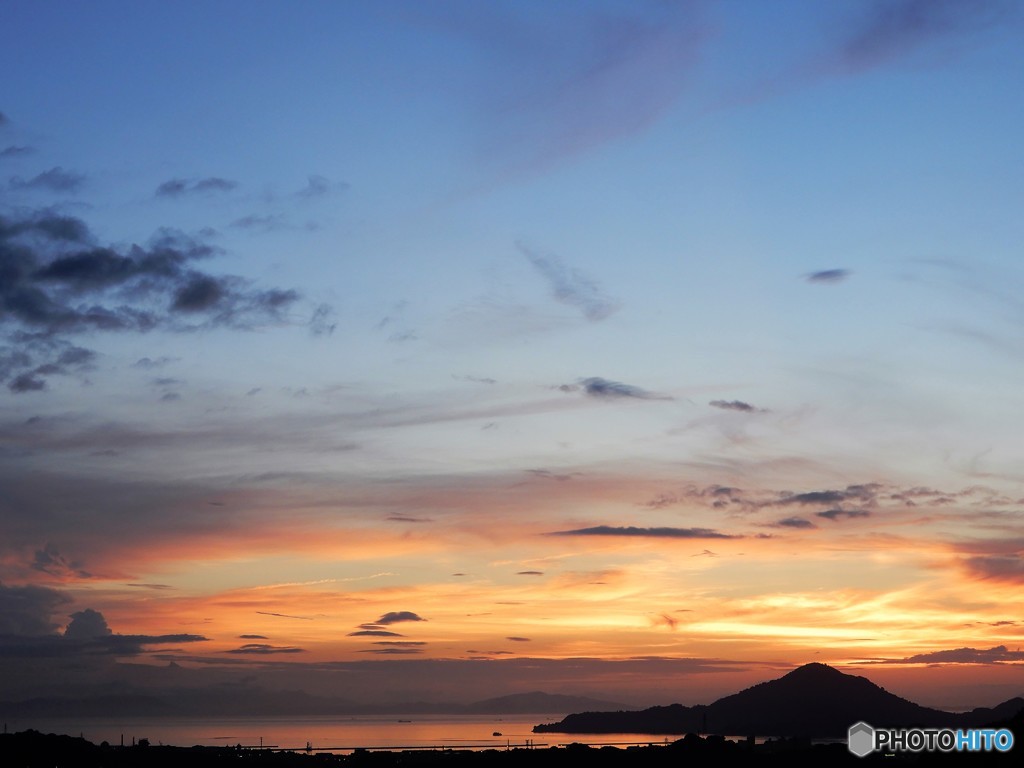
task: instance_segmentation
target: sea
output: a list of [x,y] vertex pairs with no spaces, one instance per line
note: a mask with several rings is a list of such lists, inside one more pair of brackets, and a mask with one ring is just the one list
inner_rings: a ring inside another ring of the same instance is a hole
[[681,737],[634,734],[580,734],[532,733],[533,725],[561,720],[563,714],[538,714],[534,715],[483,716],[421,715],[279,717],[227,719],[223,718],[135,718],[7,719],[3,730],[10,733],[31,729],[42,732],[82,737],[95,744],[130,745],[144,738],[152,745],[191,746],[228,746],[346,754],[358,749],[376,750],[545,748],[576,743],[619,746],[666,744]]

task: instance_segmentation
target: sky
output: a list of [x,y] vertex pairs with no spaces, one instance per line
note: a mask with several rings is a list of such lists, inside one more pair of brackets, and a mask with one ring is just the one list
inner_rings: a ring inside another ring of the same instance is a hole
[[1024,10],[999,0],[628,2],[79,2],[6,0],[0,38],[0,658],[5,700],[216,685],[343,695],[362,702],[463,701],[534,690],[590,695],[634,705],[703,703],[816,660],[933,707],[990,706],[1024,692],[1024,448],[1018,416],[1024,411],[1024,216]]

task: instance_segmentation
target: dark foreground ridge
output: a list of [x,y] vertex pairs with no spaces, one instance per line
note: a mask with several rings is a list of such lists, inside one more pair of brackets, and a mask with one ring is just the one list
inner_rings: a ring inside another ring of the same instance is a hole
[[665,745],[621,748],[572,744],[562,747],[475,751],[468,750],[360,751],[344,755],[279,751],[242,747],[188,747],[137,745],[126,747],[93,744],[81,738],[28,731],[0,735],[0,762],[15,768],[432,768],[562,768],[579,766],[605,768],[687,768],[747,766],[827,768],[834,766],[989,766],[1017,766],[1021,755],[1012,753],[958,754],[902,754],[897,757],[873,754],[861,759],[851,754],[844,743],[814,744],[804,739],[783,739],[758,744],[728,740],[723,737],[690,735]]
[[992,708],[980,708],[964,713],[951,713],[924,707],[890,693],[863,677],[843,673],[825,664],[811,663],[800,667],[778,679],[762,683],[706,705],[688,707],[678,704],[636,711],[588,712],[570,715],[558,722],[534,726],[534,733],[631,733],[676,735],[695,733],[772,737],[845,738],[849,727],[860,720],[881,727],[939,727],[972,728],[1010,719],[1024,710],[1024,699],[1017,697]]

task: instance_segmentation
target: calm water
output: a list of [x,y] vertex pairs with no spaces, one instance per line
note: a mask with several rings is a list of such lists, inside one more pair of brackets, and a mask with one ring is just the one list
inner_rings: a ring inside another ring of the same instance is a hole
[[[46,733],[59,733],[82,737],[96,744],[103,742],[131,744],[133,739],[147,738],[152,743],[179,746],[203,745],[208,746],[242,745],[302,749],[308,742],[315,749],[343,752],[358,748],[421,748],[442,747],[484,749],[526,745],[529,741],[538,747],[561,745],[573,742],[593,744],[666,744],[666,738],[633,734],[532,734],[532,727],[538,723],[558,721],[563,715],[500,716],[449,716],[397,715],[391,716],[216,719],[158,718],[147,719],[123,718],[33,719],[9,719],[5,725],[9,732],[33,729]],[[495,730],[503,735],[493,737]]]

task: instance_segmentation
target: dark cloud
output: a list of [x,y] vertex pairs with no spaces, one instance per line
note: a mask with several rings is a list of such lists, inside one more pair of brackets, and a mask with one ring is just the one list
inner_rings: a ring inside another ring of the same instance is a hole
[[844,490],[835,490],[815,491],[796,494],[789,494],[772,503],[778,505],[838,504],[844,501],[853,500],[870,503],[876,498],[880,487],[874,484],[850,485]]
[[795,516],[779,520],[776,524],[781,527],[786,527],[804,529],[816,528],[814,523],[804,518]]
[[174,587],[165,584],[153,583],[127,583],[126,587],[159,590],[167,590],[174,589]]
[[870,516],[870,512],[866,510],[856,509],[847,510],[839,508],[832,508],[832,509],[821,511],[814,514],[819,517],[825,518],[836,522],[840,518],[857,518]]
[[1007,662],[1019,662],[1024,661],[1024,651],[1019,650],[1011,651],[1003,644],[989,649],[976,649],[967,647],[924,653],[901,659],[890,659],[865,663],[900,664],[940,664],[944,663],[959,664],[999,664]]
[[595,322],[605,319],[618,309],[618,304],[603,294],[598,284],[580,271],[566,266],[559,257],[549,254],[542,254],[518,241],[516,247],[548,282],[557,301],[575,307],[580,310],[586,319]]
[[559,389],[569,392],[581,389],[588,396],[607,399],[632,398],[652,400],[668,400],[673,399],[668,396],[656,394],[638,387],[598,377],[590,377],[579,381],[578,387],[573,385],[561,385]]
[[269,639],[265,636],[256,634],[242,634],[244,635],[239,635],[239,639],[257,639],[264,640]]
[[198,180],[172,179],[162,183],[157,187],[155,195],[159,197],[177,197],[188,194],[208,192],[226,192],[238,187],[236,182],[218,177],[207,177]]
[[71,602],[70,597],[57,590],[37,585],[9,586],[0,583],[0,636],[37,636],[50,635],[56,632],[58,625],[52,619],[53,614],[62,606]]
[[504,639],[509,641],[518,642],[530,642],[531,638],[522,637],[518,636],[509,636]]
[[209,274],[196,268],[195,263],[215,255],[217,250],[204,242],[170,230],[159,230],[147,245],[122,249],[98,244],[84,221],[42,210],[33,215],[0,218],[0,332],[17,346],[0,348],[0,380],[16,393],[41,390],[50,375],[80,373],[89,367],[95,354],[72,344],[66,336],[83,332],[145,332],[157,329],[180,332],[219,327],[247,330],[268,323],[284,323],[288,311],[299,299],[297,292],[279,289],[255,290],[242,278]]
[[34,153],[34,148],[27,146],[18,146],[12,145],[0,150],[0,158],[8,158],[28,155]]
[[718,400],[709,401],[709,406],[725,410],[731,410],[743,412],[757,412],[759,409],[745,402],[737,400],[730,401]]
[[391,515],[386,518],[386,520],[394,522],[421,523],[428,523],[433,521],[429,518],[419,518],[406,515]]
[[354,637],[364,636],[383,637],[403,637],[400,633],[384,630],[363,629],[348,633],[347,636]]
[[15,190],[42,190],[56,192],[73,192],[81,188],[85,181],[84,175],[66,171],[60,167],[54,167],[27,180],[20,177],[14,177],[9,180],[9,187]]
[[52,576],[60,578],[74,577],[79,578],[88,578],[92,575],[81,568],[80,564],[66,559],[53,544],[48,543],[45,547],[35,552],[32,568]]
[[146,646],[159,644],[200,642],[208,640],[204,636],[187,634],[153,635],[121,635],[113,632],[100,612],[88,608],[71,614],[69,622],[63,634],[56,634],[56,627],[49,618],[59,606],[71,601],[59,591],[39,587],[6,588],[0,587],[0,657],[17,658],[67,658],[81,656],[133,656],[144,652]]
[[742,538],[741,536],[726,534],[708,528],[691,528],[657,527],[644,528],[631,526],[621,527],[602,525],[588,528],[553,532],[546,535],[571,536],[611,536],[665,538],[698,539],[729,539]]
[[540,576],[544,575],[544,571],[532,570],[523,570],[525,571],[520,571],[515,575],[532,576]]
[[262,655],[291,654],[304,652],[304,649],[292,646],[273,646],[268,644],[258,643],[249,643],[238,648],[225,651],[225,653],[236,654]]
[[387,612],[373,623],[384,626],[396,623],[407,622],[420,622],[427,621],[415,613],[410,611],[400,611],[396,612]]
[[809,273],[806,277],[807,282],[814,283],[832,284],[841,282],[848,278],[851,273],[845,269],[830,269]]

